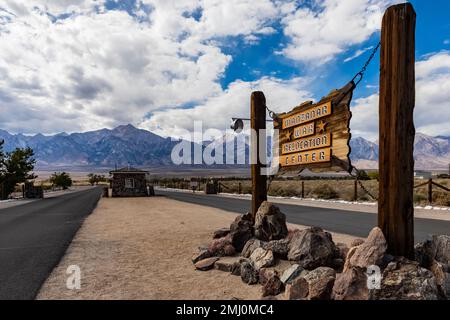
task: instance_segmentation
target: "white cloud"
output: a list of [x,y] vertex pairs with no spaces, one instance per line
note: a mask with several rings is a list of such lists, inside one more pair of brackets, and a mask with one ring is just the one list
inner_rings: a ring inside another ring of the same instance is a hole
[[329,61],[339,54],[345,51],[353,45],[361,43],[369,39],[372,34],[380,30],[383,12],[388,5],[399,2],[395,0],[314,0],[312,8],[303,6],[290,12],[282,20],[285,35],[290,38],[290,43],[282,51],[283,54],[292,59],[309,63],[323,63]]
[[189,109],[172,109],[153,113],[152,117],[140,124],[140,127],[144,128],[165,136],[178,136],[186,130],[193,130],[194,121],[203,121],[203,129],[216,128],[223,130],[228,129],[232,117],[239,117],[248,118],[250,111],[250,100],[251,92],[260,90],[265,92],[266,99],[266,103],[274,112],[283,112],[291,109],[302,102],[311,98],[311,94],[303,89],[307,84],[307,80],[302,78],[296,78],[285,81],[273,78],[265,77],[257,81],[252,82],[236,81],[230,84],[228,88],[218,95],[207,99],[204,103]]
[[[414,118],[416,131],[432,136],[443,135],[450,136],[450,52],[441,52],[426,56],[427,58],[416,63],[416,101],[414,113]],[[368,97],[356,100],[352,109],[353,116],[351,122],[352,135],[363,136],[373,140],[377,138],[378,134],[378,110],[379,96],[376,94]]]
[[369,50],[373,49],[375,47],[371,46],[363,49],[359,49],[352,55],[344,59],[344,61],[345,63],[353,60],[357,58]]
[[[0,5],[0,55],[0,105],[3,113],[9,116],[0,118],[0,127],[14,132],[21,131],[26,133],[88,130],[128,123],[139,124],[150,112],[200,102],[223,93],[219,81],[232,58],[222,52],[218,38],[233,36],[246,36],[256,41],[258,35],[274,32],[267,24],[270,19],[276,16],[277,11],[271,1],[214,1],[146,0],[138,3],[135,9],[139,19],[122,10],[105,11],[102,1],[89,0],[39,1],[8,1]],[[54,20],[54,16],[70,14],[62,19]],[[195,20],[194,14],[198,9],[202,15]]]

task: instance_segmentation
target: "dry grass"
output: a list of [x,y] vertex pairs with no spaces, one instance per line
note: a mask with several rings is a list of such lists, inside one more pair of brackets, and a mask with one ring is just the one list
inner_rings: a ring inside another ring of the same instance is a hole
[[[354,200],[354,180],[333,180],[321,179],[319,180],[305,180],[304,183],[305,188],[304,193],[306,198],[339,199],[350,201]],[[268,192],[270,196],[297,197],[301,197],[301,180],[283,180],[285,181],[276,180],[271,183]],[[251,180],[235,180],[233,181],[224,181],[220,183],[227,188],[223,188],[223,192],[238,193],[240,183],[241,185],[241,193],[251,193]],[[433,205],[450,206],[450,192],[445,191],[433,185]],[[414,189],[414,196],[415,204],[420,205],[427,205],[427,186]],[[378,182],[375,180],[363,180],[362,183],[368,191],[376,197],[378,196]],[[373,199],[363,191],[358,184],[358,201],[372,201]],[[432,179],[436,182],[447,187],[450,186],[449,179]],[[425,180],[418,180],[414,181],[416,185],[425,182]]]

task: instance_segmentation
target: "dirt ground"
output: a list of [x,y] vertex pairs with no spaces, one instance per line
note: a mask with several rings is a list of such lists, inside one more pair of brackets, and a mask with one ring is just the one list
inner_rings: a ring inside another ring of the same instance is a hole
[[[198,246],[209,244],[212,232],[219,228],[228,226],[237,215],[221,210],[172,200],[162,197],[150,198],[103,198],[96,209],[86,220],[69,247],[66,254],[42,287],[37,299],[173,299],[177,300],[192,299],[260,299],[262,288],[258,285],[249,286],[243,283],[240,278],[224,272],[214,270],[205,272],[195,270],[191,261],[192,254]],[[81,289],[77,290],[66,289],[67,276],[66,271],[70,265],[78,265],[81,270]],[[349,243],[354,237],[344,235],[332,234],[335,242]],[[289,228],[304,228],[303,226],[289,225]]]

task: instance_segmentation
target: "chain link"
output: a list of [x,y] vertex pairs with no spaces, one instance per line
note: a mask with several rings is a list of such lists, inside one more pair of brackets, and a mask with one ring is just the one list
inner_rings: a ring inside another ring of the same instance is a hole
[[[378,201],[378,198],[373,195],[362,183],[358,178],[358,176],[360,173],[360,172],[356,167],[352,166],[350,171],[349,172],[350,175],[355,178],[358,184],[364,192],[368,195],[373,199],[376,201]],[[354,170],[356,171],[356,175],[355,175],[351,172]]]
[[360,71],[354,76],[352,80],[354,82],[359,76],[359,78],[355,83],[355,87],[360,83],[363,78],[364,74],[366,71],[368,66],[374,57],[376,53],[381,45],[381,42],[378,42],[378,43],[374,49],[373,49],[371,54],[366,62]]

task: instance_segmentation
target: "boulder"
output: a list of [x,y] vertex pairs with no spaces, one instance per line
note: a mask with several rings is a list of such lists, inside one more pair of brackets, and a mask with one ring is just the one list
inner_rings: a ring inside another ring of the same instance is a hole
[[302,273],[305,269],[300,266],[301,265],[295,264],[291,266],[291,267],[284,271],[280,279],[284,284],[286,284],[290,283],[296,278],[302,274]]
[[228,228],[223,228],[219,229],[215,231],[214,231],[213,235],[213,239],[216,239],[221,238],[226,236],[230,233],[230,229]]
[[247,212],[247,214],[236,217],[236,218],[230,227],[230,232],[228,236],[230,236],[231,242],[233,246],[237,252],[241,252],[248,240],[250,240],[253,236],[253,224],[251,214]]
[[436,280],[436,283],[439,290],[440,295],[442,299],[450,299],[450,273],[446,273],[444,269],[444,267],[441,263],[437,261],[433,261],[433,262],[430,267],[430,270],[433,274]]
[[308,285],[308,299],[313,300],[329,300],[331,297],[333,286],[335,281],[336,273],[332,268],[326,267],[320,267],[313,270],[306,275],[304,277]]
[[217,257],[210,257],[212,258],[207,258],[199,261],[194,264],[194,265],[196,269],[202,271],[206,271],[211,269],[215,266],[213,265],[220,259]]
[[240,267],[240,275],[243,282],[250,285],[258,283],[259,279],[259,271],[256,270],[250,260],[245,260],[241,262]]
[[253,251],[253,252],[250,257],[250,259],[252,263],[256,270],[260,270],[262,268],[273,266],[275,261],[274,258],[272,251],[263,249],[264,248],[258,248]]
[[336,275],[336,277],[333,288],[331,298],[335,300],[367,300],[369,296],[369,291],[367,285],[367,276],[365,272],[361,268],[353,267],[342,273]]
[[194,264],[199,261],[210,257],[211,255],[209,251],[204,249],[199,249],[198,252],[194,253],[191,259]]
[[380,228],[376,227],[371,230],[371,231],[367,239],[361,245],[357,246],[350,256],[346,256],[349,261],[347,264],[347,270],[349,266],[362,268],[364,269],[371,265],[376,265],[381,266],[383,263],[383,259],[385,255],[387,247],[387,243],[383,234]]
[[285,299],[290,300],[306,300],[309,292],[309,289],[308,284],[304,277],[299,277],[294,279],[291,283],[287,284],[285,290]]
[[343,243],[336,243],[336,246],[339,250],[339,258],[345,260],[346,257],[350,248],[347,245]]
[[437,300],[439,296],[439,292],[437,287],[436,280],[432,272],[420,266],[418,262],[408,260],[402,257],[401,257],[388,264],[388,265],[383,272],[381,283],[381,289],[377,290],[370,290],[369,298],[379,300]]
[[248,240],[244,246],[241,252],[241,255],[246,258],[249,258],[250,256],[256,248],[262,247],[262,241],[258,240],[260,239],[253,238],[249,240]]
[[232,272],[233,268],[236,263],[239,264],[240,257],[223,257],[215,263],[214,268],[221,271],[228,272]]
[[358,246],[364,243],[364,239],[358,238],[354,239],[353,239],[350,244],[350,248],[353,247]]
[[260,206],[256,214],[255,219],[255,223],[254,227],[255,231],[255,236],[259,239],[264,241],[268,241],[281,239],[286,237],[288,233],[286,222],[286,216],[282,213],[278,207],[268,201],[264,201]]
[[415,257],[415,261],[417,261],[420,265],[422,267],[429,269],[431,266],[433,262],[436,255],[436,248],[435,244],[433,240],[426,240],[426,241],[416,244],[414,248]]
[[265,268],[260,270],[259,277],[259,281],[261,285],[262,283],[262,296],[264,297],[271,296],[275,296],[281,293],[284,289],[284,285],[281,281],[278,274],[279,273],[274,270],[265,269]]
[[289,246],[288,260],[294,261],[302,267],[311,270],[321,266],[331,266],[334,258],[339,257],[339,250],[335,245],[330,234],[317,227],[313,227],[305,230],[298,230],[292,234]]
[[436,253],[434,259],[439,262],[442,263],[444,268],[446,272],[450,272],[450,236],[444,235],[440,235],[438,236],[433,236],[433,242],[436,249]]
[[274,255],[282,259],[286,259],[289,252],[289,243],[290,243],[289,239],[285,238],[283,239],[278,240],[274,240],[267,242],[263,242],[261,245],[264,249],[272,251]]
[[208,248],[208,253],[209,251],[210,256],[222,257],[223,256],[231,256],[235,254],[235,249],[233,245],[232,246],[232,241],[230,235],[217,239],[213,239]]

